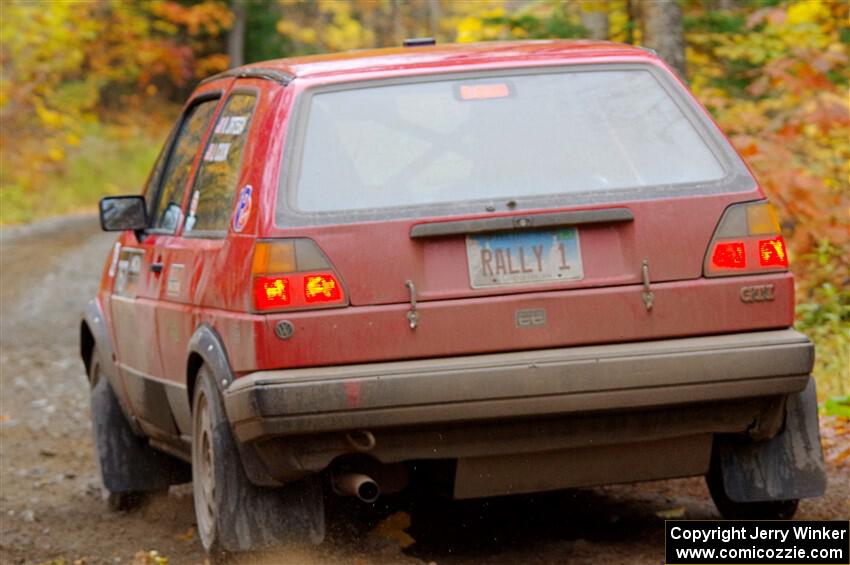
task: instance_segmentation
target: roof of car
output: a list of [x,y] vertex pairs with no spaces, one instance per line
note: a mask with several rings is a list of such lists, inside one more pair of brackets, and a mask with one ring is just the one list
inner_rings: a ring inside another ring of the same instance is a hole
[[512,62],[532,64],[577,59],[596,59],[621,56],[635,56],[650,57],[648,50],[629,45],[605,41],[579,40],[541,40],[535,41],[491,42],[359,50],[329,54],[286,58],[250,64],[230,72],[234,73],[267,70],[288,75],[292,78],[343,75],[354,75],[362,73],[388,72],[439,67],[460,67]]

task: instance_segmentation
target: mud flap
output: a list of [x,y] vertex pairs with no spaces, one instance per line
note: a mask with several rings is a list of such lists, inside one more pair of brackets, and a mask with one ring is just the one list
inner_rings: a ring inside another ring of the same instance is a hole
[[786,419],[784,429],[770,440],[762,442],[739,442],[732,438],[721,438],[716,445],[726,494],[733,502],[756,502],[810,498],[822,495],[826,487],[826,477],[819,432],[815,382],[812,377],[803,392],[789,396],[786,405]]
[[91,392],[91,405],[95,443],[104,487],[111,493],[141,493],[167,489],[172,484],[176,484],[191,481],[191,474],[188,465],[149,447],[144,439],[139,437],[133,432],[122,411],[107,379],[101,377]]

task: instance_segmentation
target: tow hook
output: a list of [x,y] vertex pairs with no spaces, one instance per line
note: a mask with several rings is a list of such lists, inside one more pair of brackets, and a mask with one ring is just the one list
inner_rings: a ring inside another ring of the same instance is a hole
[[416,297],[416,289],[415,285],[411,280],[407,280],[404,285],[409,289],[411,307],[406,316],[411,330],[415,330],[417,328],[419,317],[417,310]]
[[642,299],[645,307],[648,312],[652,310],[654,299],[654,294],[651,290],[650,286],[649,263],[648,259],[644,259],[642,262],[642,274],[643,286]]

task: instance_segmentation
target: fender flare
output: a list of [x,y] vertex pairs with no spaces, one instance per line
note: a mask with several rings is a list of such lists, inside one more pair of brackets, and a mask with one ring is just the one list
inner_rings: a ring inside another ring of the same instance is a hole
[[195,361],[199,358],[202,363],[208,366],[216,377],[216,384],[221,394],[233,382],[234,376],[225,347],[217,331],[207,323],[201,323],[195,331],[188,344],[187,367],[187,390],[189,406],[191,407],[194,390],[194,380],[201,363]]
[[113,343],[100,301],[95,297],[86,303],[80,324],[80,354],[86,370],[86,379],[90,380],[90,367],[91,361],[88,357],[92,350],[85,342],[85,330],[88,329],[94,342],[91,346],[96,346],[98,350],[101,372],[107,379],[117,399],[125,418],[136,435],[145,436],[138,424],[131,408],[124,389],[123,384],[120,380]]
[[[225,347],[217,331],[207,323],[203,323],[198,326],[188,344],[187,367],[187,391],[189,407],[191,411],[198,368],[203,364],[209,367],[215,378],[215,382],[222,399],[222,405],[224,392],[233,381],[235,377],[231,368]],[[251,482],[258,486],[278,487],[284,484],[272,477],[257,454],[254,446],[236,441],[245,472]]]

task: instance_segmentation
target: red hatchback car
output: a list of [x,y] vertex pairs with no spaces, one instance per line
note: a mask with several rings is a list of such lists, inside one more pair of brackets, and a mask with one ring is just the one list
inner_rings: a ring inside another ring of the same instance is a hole
[[374,501],[380,494],[402,491],[415,472],[450,496],[461,499],[704,474],[722,516],[776,518],[792,516],[799,498],[822,495],[825,485],[812,378],[813,345],[793,329],[794,285],[776,214],[750,171],[700,105],[664,63],[648,50],[605,42],[546,41],[412,47],[279,60],[242,67],[204,80],[188,101],[150,176],[143,196],[105,198],[100,205],[103,229],[122,231],[105,265],[98,295],[89,305],[81,325],[82,355],[90,376],[96,440],[105,488],[113,505],[124,508],[141,494],[193,479],[199,536],[207,550],[247,550],[292,537],[320,541],[324,535],[324,498],[329,492]]

